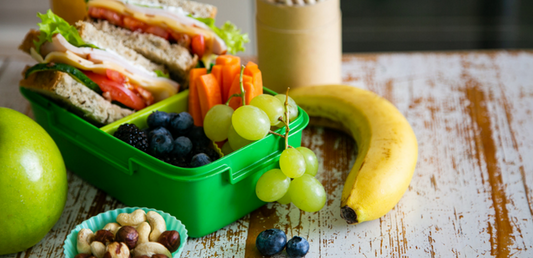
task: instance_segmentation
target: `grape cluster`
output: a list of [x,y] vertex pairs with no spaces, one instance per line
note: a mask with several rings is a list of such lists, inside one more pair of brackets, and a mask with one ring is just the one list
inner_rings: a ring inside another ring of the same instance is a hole
[[[281,94],[274,96],[266,94],[262,94],[254,98],[250,101],[250,105],[245,105],[240,107],[235,110],[227,105],[220,104],[212,107],[207,113],[204,120],[204,130],[207,137],[213,141],[218,142],[223,142],[222,152],[226,155],[266,136],[272,127],[280,126],[282,123],[279,118],[285,119],[285,108],[283,104],[285,100],[285,95]],[[298,110],[296,104],[292,98],[289,98],[289,106],[290,122],[298,116]]]
[[318,211],[324,207],[326,200],[326,194],[324,188],[320,182],[314,177],[318,171],[318,161],[315,154],[309,149],[304,147],[286,149],[281,153],[280,160],[280,169],[272,169],[263,174],[259,179],[256,186],[256,193],[259,199],[266,202],[272,202],[276,201],[282,204],[288,204],[292,202],[297,207],[302,210],[309,212],[314,212]]

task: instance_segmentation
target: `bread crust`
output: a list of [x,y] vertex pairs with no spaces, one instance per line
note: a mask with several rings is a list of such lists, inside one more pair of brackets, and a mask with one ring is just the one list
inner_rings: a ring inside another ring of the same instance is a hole
[[31,74],[28,78],[23,78],[20,82],[20,86],[40,93],[52,99],[57,103],[69,109],[74,113],[94,124],[99,126],[111,123],[133,113],[133,111],[128,109],[123,108],[108,101],[103,97],[76,80],[66,73],[58,71],[43,71]]

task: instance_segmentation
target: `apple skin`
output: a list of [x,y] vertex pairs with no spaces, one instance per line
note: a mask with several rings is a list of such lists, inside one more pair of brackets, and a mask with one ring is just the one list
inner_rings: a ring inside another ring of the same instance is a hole
[[43,128],[30,118],[23,114],[11,109],[0,107],[0,247],[0,255],[23,251],[37,244],[51,229],[60,217],[65,206],[68,188],[66,170],[61,154],[55,143]]

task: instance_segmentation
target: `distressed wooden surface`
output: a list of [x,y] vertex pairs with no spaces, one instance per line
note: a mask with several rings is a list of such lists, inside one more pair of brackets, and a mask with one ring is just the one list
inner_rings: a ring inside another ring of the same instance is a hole
[[[396,207],[382,218],[357,225],[347,225],[340,217],[340,197],[344,180],[356,158],[356,144],[343,133],[319,127],[309,127],[303,131],[302,144],[314,150],[319,159],[320,171],[317,177],[324,185],[328,195],[326,207],[318,213],[301,212],[292,205],[268,204],[226,227],[206,237],[189,240],[182,257],[259,257],[255,244],[255,237],[264,229],[275,227],[286,231],[289,238],[297,234],[308,239],[311,245],[309,257],[533,257],[533,51],[496,51],[490,52],[355,54],[343,56],[343,78],[345,83],[370,90],[387,98],[406,116],[415,131],[419,144],[419,161],[410,187]],[[79,223],[101,212],[119,207],[123,205],[69,172],[69,196],[63,215],[49,234],[37,245],[27,251],[2,257],[63,257],[62,244],[67,234]],[[17,89],[20,72],[29,60],[3,56],[0,60],[0,105],[18,110],[31,116],[31,109]],[[285,253],[274,257],[286,257]]]

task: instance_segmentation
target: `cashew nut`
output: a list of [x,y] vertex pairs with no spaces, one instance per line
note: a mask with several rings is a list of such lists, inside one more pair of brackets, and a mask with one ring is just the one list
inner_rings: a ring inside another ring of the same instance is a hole
[[106,251],[104,257],[117,258],[130,258],[130,251],[126,244],[125,244],[121,242],[113,242],[107,246]]
[[116,220],[120,225],[125,226],[134,226],[134,227],[140,224],[145,221],[146,221],[146,213],[143,209],[138,209],[136,210],[130,214],[126,213],[122,213],[118,215]]
[[116,233],[120,227],[121,226],[117,223],[109,223],[105,225],[103,229],[106,230],[110,231],[114,235],[116,235]]
[[83,228],[78,232],[77,239],[77,250],[79,254],[90,254],[91,252],[90,248],[90,244],[94,235],[94,234],[91,229]]
[[133,250],[132,255],[133,253],[133,257],[138,256],[146,255],[151,257],[152,255],[157,254],[163,254],[167,256],[168,257],[172,257],[172,255],[168,250],[168,249],[161,244],[157,242],[146,242],[148,243],[143,243],[139,245],[134,249]]
[[146,216],[150,225],[152,229],[152,232],[150,233],[149,240],[153,242],[157,242],[158,239],[162,232],[166,231],[166,224],[162,216],[158,213],[154,211],[149,211]]
[[93,241],[90,245],[90,250],[92,254],[98,258],[103,258],[105,254],[106,250],[106,246],[101,242],[97,241]]
[[137,246],[142,243],[149,242],[149,235],[151,231],[151,228],[149,223],[147,222],[143,222],[136,228],[139,234],[139,237],[137,242]]

